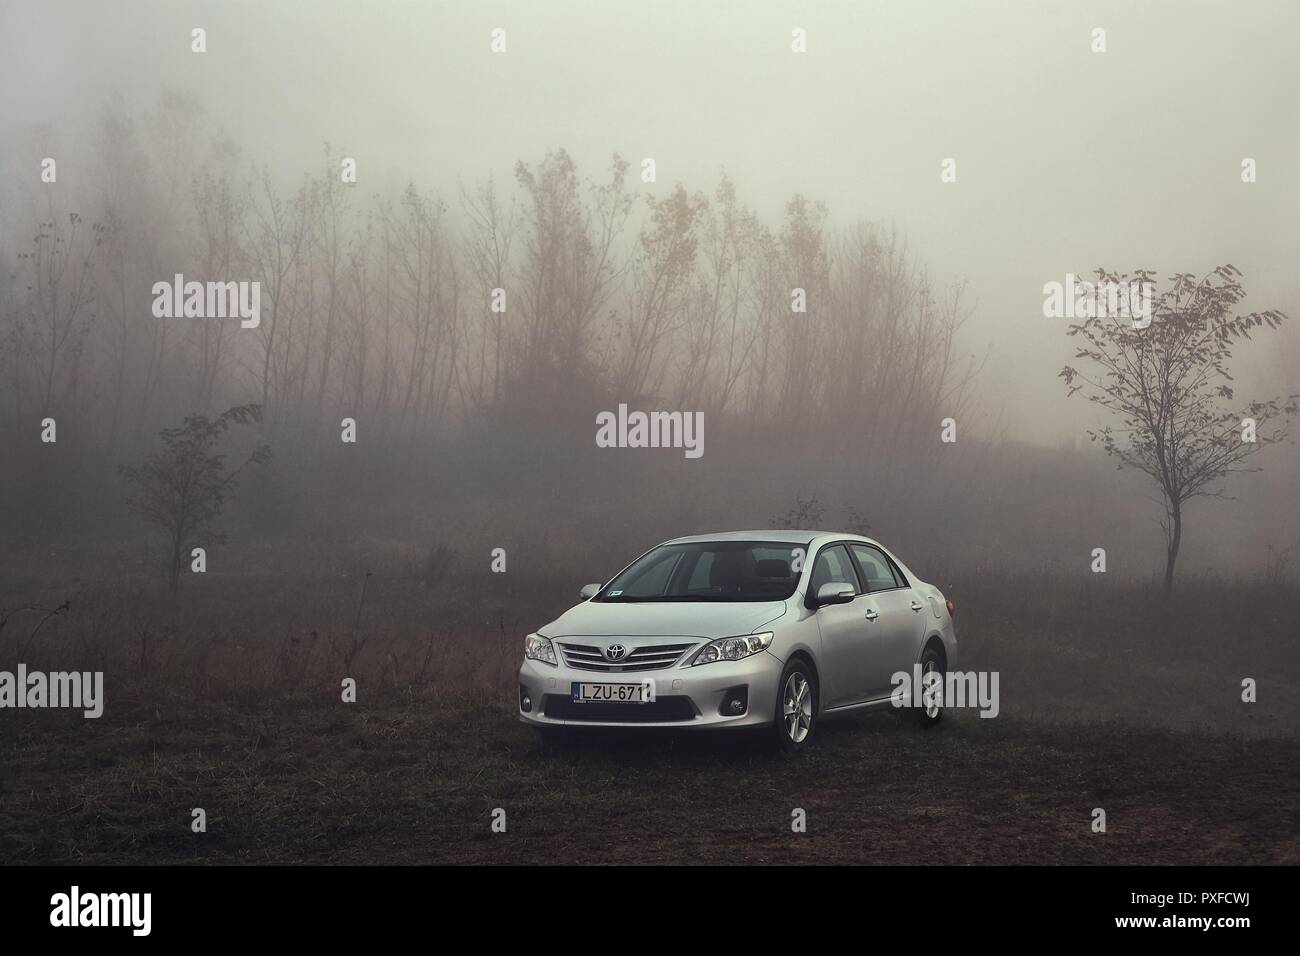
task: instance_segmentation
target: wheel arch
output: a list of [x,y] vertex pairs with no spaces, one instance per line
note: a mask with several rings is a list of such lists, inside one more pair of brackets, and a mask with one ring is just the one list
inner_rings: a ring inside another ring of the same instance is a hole
[[821,697],[823,692],[823,682],[821,678],[819,669],[812,653],[808,649],[800,648],[790,653],[786,661],[786,667],[791,662],[797,659],[805,663],[810,669],[816,683],[817,691],[816,705],[818,714],[824,709]]
[[946,646],[941,635],[936,632],[932,632],[923,643],[918,656],[918,664],[928,650],[932,647],[936,649],[939,655],[941,668],[946,674],[948,666],[948,655]]

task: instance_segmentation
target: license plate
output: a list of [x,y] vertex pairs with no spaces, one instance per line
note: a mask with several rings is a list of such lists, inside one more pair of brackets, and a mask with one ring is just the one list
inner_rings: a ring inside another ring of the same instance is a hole
[[585,683],[573,682],[571,686],[572,700],[576,703],[644,703],[653,701],[654,697],[649,683]]

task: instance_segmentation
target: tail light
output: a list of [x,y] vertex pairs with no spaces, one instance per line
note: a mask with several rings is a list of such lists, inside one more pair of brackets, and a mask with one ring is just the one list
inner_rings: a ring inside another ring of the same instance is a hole
[[946,600],[946,605],[950,618],[955,618],[955,607],[953,602],[950,598]]

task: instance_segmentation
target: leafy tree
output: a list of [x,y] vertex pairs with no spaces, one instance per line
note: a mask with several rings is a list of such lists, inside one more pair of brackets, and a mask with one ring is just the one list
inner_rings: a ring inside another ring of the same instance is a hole
[[[1277,310],[1237,315],[1233,311],[1245,295],[1236,268],[1228,263],[1199,279],[1187,273],[1171,275],[1169,288],[1151,298],[1150,324],[1098,307],[1097,314],[1069,327],[1068,336],[1083,339],[1075,357],[1090,363],[1083,372],[1067,364],[1060,373],[1071,395],[1079,391],[1120,420],[1088,434],[1123,466],[1139,470],[1157,484],[1165,512],[1161,523],[1167,546],[1164,591],[1169,596],[1183,533],[1184,505],[1196,496],[1225,497],[1217,483],[1230,473],[1260,470],[1244,465],[1261,448],[1281,440],[1300,396],[1251,402],[1233,409],[1234,392],[1228,366],[1234,346],[1261,328],[1276,329],[1286,317]],[[1131,282],[1154,286],[1151,271],[1138,271],[1132,276],[1097,270],[1098,284],[1113,283],[1126,290]]]
[[150,453],[141,466],[119,466],[118,472],[134,489],[127,506],[167,533],[169,545],[168,584],[172,594],[178,590],[180,573],[186,554],[199,543],[224,543],[226,535],[214,527],[226,502],[233,497],[240,473],[247,465],[267,462],[272,454],[266,445],[256,445],[247,459],[232,471],[227,469],[224,455],[215,451],[231,424],[244,425],[262,420],[262,408],[258,404],[235,406],[212,419],[200,414],[187,416],[180,427],[161,430],[162,449]]

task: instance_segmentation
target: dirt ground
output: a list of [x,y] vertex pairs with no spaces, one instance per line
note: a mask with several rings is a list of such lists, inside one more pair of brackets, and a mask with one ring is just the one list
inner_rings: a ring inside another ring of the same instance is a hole
[[[1043,725],[958,713],[933,732],[918,731],[886,712],[824,724],[813,752],[784,758],[753,737],[660,733],[580,737],[552,744],[499,711],[319,704],[301,700],[202,707],[123,703],[99,721],[21,711],[5,726],[0,793],[0,862],[135,863],[959,863],[1042,863],[1235,864],[1300,862],[1295,741],[1130,730],[1118,725]],[[207,833],[191,832],[193,807],[206,810]],[[1092,832],[1092,810],[1106,810],[1106,833]],[[807,833],[793,833],[794,809],[806,810]],[[496,808],[505,810],[505,833],[491,829]]]

